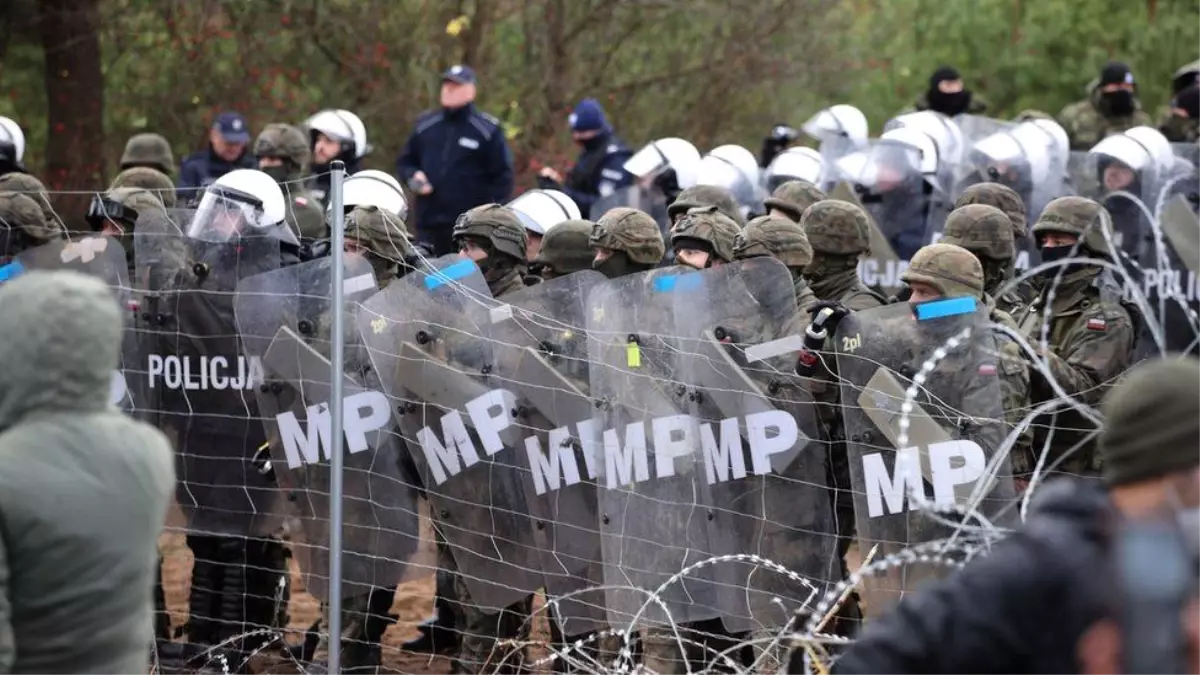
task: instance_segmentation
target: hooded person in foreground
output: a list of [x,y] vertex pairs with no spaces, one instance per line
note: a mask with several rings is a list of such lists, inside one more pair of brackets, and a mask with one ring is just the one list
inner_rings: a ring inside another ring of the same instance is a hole
[[[1133,369],[1106,397],[1101,407],[1107,423],[1100,436],[1104,483],[1068,478],[1048,483],[1032,506],[1024,526],[994,548],[959,571],[904,598],[890,614],[868,624],[860,637],[833,666],[834,673],[1068,673],[1104,670],[1093,663],[1097,645],[1117,642],[1103,637],[1105,622],[1113,615],[1113,595],[1123,596],[1124,607],[1136,606],[1137,588],[1125,588],[1108,572],[1118,563],[1122,531],[1131,524],[1155,521],[1185,541],[1182,564],[1195,575],[1198,527],[1195,520],[1200,494],[1200,361],[1189,358],[1148,361]],[[1164,611],[1166,626],[1183,624],[1182,611],[1173,617]],[[1173,566],[1161,554],[1153,563],[1164,571]],[[1191,634],[1178,651],[1194,648],[1196,635]],[[1161,670],[1131,670],[1126,662],[1123,669],[1109,672],[1170,672]],[[1126,656],[1134,654],[1137,647],[1125,639]],[[1194,631],[1196,621],[1189,621],[1181,632]],[[1181,592],[1178,605],[1186,605],[1187,594]]]
[[153,428],[124,416],[109,403],[122,337],[122,318],[115,296],[101,282],[73,272],[32,272],[0,286],[0,327],[6,336],[0,347],[6,375],[0,382],[0,543],[0,672],[67,672],[122,673],[146,672],[152,642],[152,592],[157,564],[157,546],[175,481],[172,451],[165,437]]

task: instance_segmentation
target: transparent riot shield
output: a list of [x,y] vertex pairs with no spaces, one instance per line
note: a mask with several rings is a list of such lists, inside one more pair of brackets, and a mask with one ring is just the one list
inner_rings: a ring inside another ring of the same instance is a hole
[[752,555],[764,560],[730,560],[715,566],[713,575],[720,583],[723,625],[732,633],[779,628],[797,620],[797,612],[810,611],[839,576],[837,538],[825,468],[825,445],[820,441],[815,404],[807,388],[794,371],[800,336],[788,332],[799,321],[788,270],[773,258],[758,258],[698,273],[705,301],[695,306],[681,293],[676,326],[682,329],[680,349],[688,364],[681,371],[690,407],[699,423],[700,450],[712,505],[707,517],[713,555],[737,556]]
[[218,244],[189,239],[165,227],[135,231],[135,276],[144,286],[137,329],[144,381],[138,384],[152,396],[156,423],[168,436],[176,449],[177,499],[192,531],[218,535],[248,536],[268,533],[279,524],[272,504],[279,494],[274,483],[258,471],[251,459],[267,439],[254,392],[263,381],[261,360],[243,351],[234,316],[234,294],[241,279],[280,268],[281,256],[279,241],[262,237],[246,237]]
[[594,202],[589,213],[588,218],[594,222],[599,220],[606,212],[614,208],[625,207],[638,209],[650,215],[660,227],[664,233],[669,229],[670,225],[667,209],[667,199],[661,191],[654,187],[645,188],[635,184],[617,190],[606,196],[601,197]]
[[523,475],[528,469],[524,450],[526,433],[516,418],[516,396],[497,374],[493,343],[490,337],[490,310],[495,306],[481,272],[473,262],[453,255],[429,261],[429,267],[408,274],[365,302],[357,317],[358,330],[397,416],[398,425],[425,490],[433,524],[452,554],[474,604],[495,613],[543,586],[538,545],[526,500]]
[[[330,455],[333,431],[330,427],[332,298],[333,258],[323,258],[244,279],[238,287],[234,310],[246,353],[262,361],[265,381],[255,390],[269,445],[270,472],[282,490],[299,527],[293,534],[292,544],[308,591],[323,602],[329,600],[329,515],[331,478]],[[394,586],[409,570],[405,564],[418,549],[419,529],[416,487],[411,476],[402,471],[401,453],[406,451],[394,429],[389,399],[383,394],[361,346],[353,319],[355,305],[377,292],[370,264],[359,256],[347,256],[345,268],[344,432],[342,596],[366,595],[372,588]]]
[[611,280],[595,288],[590,296],[587,321],[591,387],[600,422],[602,454],[595,459],[599,478],[599,519],[607,607],[611,624],[620,628],[683,623],[718,618],[726,614],[712,565],[689,568],[713,557],[708,518],[712,513],[700,444],[700,432],[681,374],[687,363],[680,346],[681,328],[675,323],[685,305],[699,311],[704,297],[699,275],[675,266]]
[[[1184,195],[1176,195],[1165,207],[1159,220],[1161,239],[1156,239],[1153,247],[1147,247],[1141,260],[1140,278],[1143,284],[1143,292],[1153,316],[1148,318],[1158,322],[1162,329],[1166,350],[1175,353],[1200,353],[1200,252],[1200,222]],[[1138,352],[1144,356],[1154,355],[1158,348],[1149,335],[1143,333],[1138,340]]]
[[961,559],[977,542],[979,530],[1010,523],[1014,493],[1005,446],[1008,433],[1004,420],[994,333],[987,319],[987,309],[968,297],[924,303],[921,321],[907,302],[852,314],[840,322],[834,341],[841,386],[841,403],[855,504],[858,539],[864,556],[877,547],[875,561],[885,561],[908,549],[920,549],[927,561],[890,566],[867,581],[867,605],[874,614],[946,569],[937,559]]
[[870,251],[859,262],[857,271],[860,279],[868,286],[877,290],[885,296],[893,296],[905,286],[900,277],[907,268],[908,261],[899,259],[887,238],[880,229],[870,212],[864,206],[850,184],[841,180],[829,194],[829,198],[850,202],[862,208],[867,214],[870,227],[869,238]]
[[605,281],[604,275],[591,271],[583,271],[535,285],[505,297],[502,305],[492,310],[492,335],[496,344],[497,372],[517,396],[516,408],[526,439],[522,454],[528,461],[525,484],[527,504],[535,521],[534,534],[540,552],[547,596],[555,604],[554,612],[566,636],[575,636],[607,626],[603,593],[578,593],[603,584],[596,485],[599,432],[590,393],[585,307],[590,289]]
[[966,145],[965,151],[969,152],[971,148],[984,139],[995,134],[1009,130],[1018,125],[1014,122],[1006,120],[1001,120],[980,115],[960,114],[952,118],[953,122],[958,126],[962,133],[963,140]]
[[126,378],[125,371],[136,365],[135,334],[133,323],[137,304],[129,283],[125,250],[115,238],[96,234],[70,241],[63,240],[55,241],[22,252],[5,268],[4,279],[11,279],[26,271],[41,270],[69,270],[82,273],[101,280],[113,291],[116,300],[122,308],[125,327],[122,346],[121,369],[114,373],[109,402],[128,414],[134,414],[138,406],[144,405],[141,392],[137,390],[138,377]]

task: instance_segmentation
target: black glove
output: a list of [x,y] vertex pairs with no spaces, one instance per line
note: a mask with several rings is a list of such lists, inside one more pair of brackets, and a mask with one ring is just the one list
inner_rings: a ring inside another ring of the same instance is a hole
[[[838,323],[852,311],[837,301],[820,301],[807,311],[814,317],[813,327],[817,328],[822,328],[831,333],[835,331]],[[818,317],[823,309],[828,309],[832,311],[823,320]]]
[[669,168],[656,175],[653,181],[654,186],[658,188],[666,198],[668,204],[672,203],[678,196],[682,190],[679,185],[676,171],[672,168]]
[[537,182],[539,189],[553,190],[562,191],[563,187],[560,183],[550,178],[538,175]]
[[764,138],[759,160],[760,166],[765,169],[788,145],[799,137],[798,131],[788,125],[780,124],[774,127],[768,137]]

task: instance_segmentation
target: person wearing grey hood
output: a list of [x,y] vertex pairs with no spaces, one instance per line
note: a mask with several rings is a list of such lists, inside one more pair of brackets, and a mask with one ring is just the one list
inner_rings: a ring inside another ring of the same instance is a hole
[[134,673],[146,671],[152,643],[152,591],[157,563],[157,545],[175,483],[173,455],[166,437],[152,427],[124,416],[109,403],[114,373],[118,369],[122,330],[122,313],[112,293],[102,282],[74,272],[33,272],[0,285],[0,362],[5,363],[5,376],[0,379],[0,524],[0,672],[42,672]]

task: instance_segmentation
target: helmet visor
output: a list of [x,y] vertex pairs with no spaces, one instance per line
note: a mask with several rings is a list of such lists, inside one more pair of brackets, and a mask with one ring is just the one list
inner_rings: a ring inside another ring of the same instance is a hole
[[264,222],[262,201],[250,194],[224,187],[213,186],[207,189],[200,201],[194,218],[186,234],[191,238],[214,243],[220,243],[246,236],[253,236],[262,232],[272,224]]

